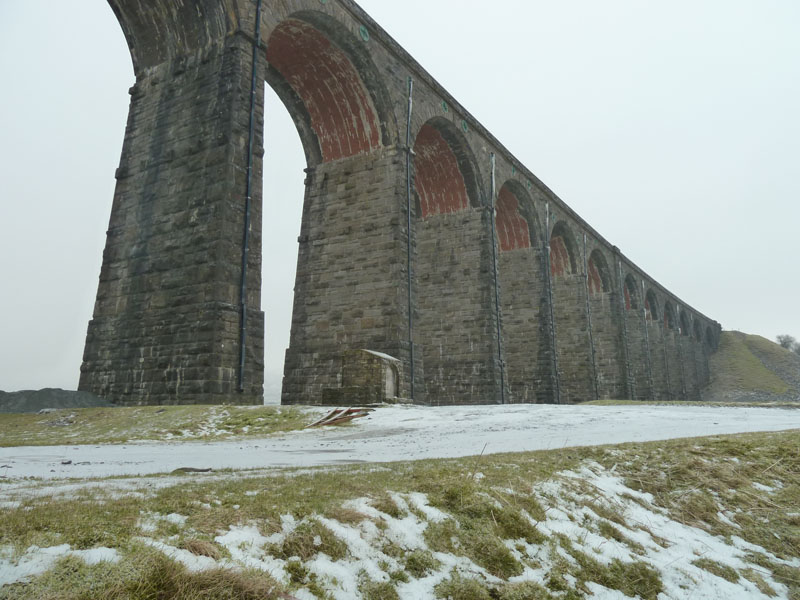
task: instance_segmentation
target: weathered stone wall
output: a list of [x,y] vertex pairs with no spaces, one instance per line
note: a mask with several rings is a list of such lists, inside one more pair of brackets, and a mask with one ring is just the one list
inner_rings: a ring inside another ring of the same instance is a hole
[[694,354],[694,345],[691,339],[688,335],[680,335],[679,340],[680,352],[684,367],[684,373],[687,397],[688,400],[700,400],[700,384],[698,377]]
[[595,364],[597,383],[597,391],[599,399],[618,399],[626,397],[624,359],[622,348],[622,337],[621,326],[615,306],[618,301],[613,291],[590,295],[592,332],[595,352]]
[[541,251],[528,247],[501,253],[498,258],[501,305],[503,316],[504,347],[511,401],[515,403],[536,403],[538,395],[549,384],[550,356],[542,356],[541,347],[549,337],[542,311],[547,309],[545,288],[542,275]]
[[650,360],[641,312],[639,309],[634,308],[625,311],[625,316],[627,328],[629,359],[631,368],[632,384],[634,391],[633,399],[640,400],[648,400],[653,398],[653,391],[650,379]]
[[501,393],[492,280],[490,234],[487,211],[479,208],[468,208],[459,212],[437,215],[418,221],[416,230],[417,250],[415,267],[419,313],[417,329],[422,353],[426,402],[432,405],[473,404],[493,404],[501,402]]
[[663,327],[657,322],[648,319],[646,324],[647,328],[650,348],[650,360],[653,383],[653,393],[654,399],[663,400],[671,400],[671,394],[664,357],[664,348]]
[[674,331],[671,330],[666,332],[666,339],[669,368],[670,378],[670,390],[672,395],[675,399],[684,400],[688,398],[685,374],[685,367],[681,355],[679,341],[679,335]]
[[[240,37],[231,37],[220,43],[141,72],[131,91],[131,104],[93,318],[89,326],[79,389],[125,404],[218,402],[237,392],[241,245],[244,228],[245,173],[236,168],[245,149],[249,119],[247,104],[240,101],[250,93],[250,44]],[[239,397],[242,403],[261,402],[263,377],[263,315],[260,311],[260,187],[254,195],[253,237],[251,241],[248,328],[250,339],[246,361],[247,388]]]
[[566,404],[595,400],[594,377],[591,349],[588,327],[588,319],[583,274],[557,276],[553,278],[553,309],[555,320],[556,348],[558,363],[560,387],[560,402]]
[[[262,396],[264,315],[260,313],[263,125],[263,81],[273,86],[295,120],[308,162],[291,340],[285,364],[284,403],[320,403],[324,389],[342,389],[342,355],[362,348],[382,352],[401,360],[400,394],[422,403],[572,402],[601,397],[696,397],[708,378],[708,356],[718,344],[720,326],[660,286],[555,195],[351,0],[264,0],[259,22],[254,0],[202,0],[183,4],[160,0],[109,0],[130,46],[136,76],[93,318],[89,325],[80,388],[124,404],[224,402],[258,403]],[[672,322],[658,315],[649,322],[641,304],[624,308],[627,276],[634,277],[632,290],[652,290],[659,306],[677,306]],[[248,251],[244,244],[249,148],[253,143],[251,217]],[[238,388],[242,299],[247,307],[243,391]],[[601,268],[586,256],[588,239],[596,259],[614,265]],[[556,252],[556,268],[551,276],[547,241]],[[243,258],[249,274],[241,299]],[[679,336],[678,318],[692,329]],[[251,99],[254,107],[254,136],[250,136]],[[415,84],[409,116],[409,82]],[[554,223],[562,239],[553,246]]]
[[395,150],[385,150],[321,165],[308,171],[306,199],[304,204],[290,344],[285,361],[283,403],[312,403],[322,397],[322,389],[340,386],[341,356],[345,349],[364,348],[407,359],[406,332],[407,295],[406,286],[406,240],[398,206],[399,188],[405,188],[403,156]]

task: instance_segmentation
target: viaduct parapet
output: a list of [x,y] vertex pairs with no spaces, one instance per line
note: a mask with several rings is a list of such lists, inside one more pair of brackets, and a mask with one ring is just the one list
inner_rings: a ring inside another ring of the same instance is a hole
[[264,316],[260,309],[264,80],[279,94],[294,120],[308,161],[290,343],[287,351],[282,398],[284,403],[317,403],[360,377],[345,356],[391,378],[392,394],[425,404],[568,403],[598,398],[695,399],[709,379],[708,357],[717,347],[721,327],[661,286],[577,215],[481,125],[355,3],[349,0],[109,0],[126,36],[136,73],[93,317],[89,325],[79,388],[124,404],[261,403],[263,395]]

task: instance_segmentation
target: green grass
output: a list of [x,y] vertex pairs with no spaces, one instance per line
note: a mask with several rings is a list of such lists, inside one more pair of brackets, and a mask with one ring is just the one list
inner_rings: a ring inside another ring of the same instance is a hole
[[[329,597],[322,582],[305,563],[323,553],[334,559],[348,560],[349,550],[319,519],[325,517],[374,531],[376,545],[386,553],[388,580],[378,581],[363,576],[359,583],[363,597],[394,600],[399,582],[424,577],[443,568],[432,552],[445,551],[470,559],[500,579],[498,584],[452,572],[435,590],[439,598],[522,600],[579,599],[587,596],[586,584],[592,581],[634,597],[655,598],[663,587],[658,572],[638,558],[639,547],[622,533],[627,517],[596,494],[587,504],[602,520],[590,530],[629,547],[635,558],[605,564],[559,537],[546,537],[534,524],[545,519],[543,501],[532,496],[533,487],[590,460],[623,477],[630,488],[648,492],[675,519],[726,538],[736,535],[786,560],[800,556],[800,432],[758,434],[490,456],[480,458],[481,480],[474,478],[476,458],[420,461],[387,465],[289,471],[284,475],[200,478],[122,498],[103,488],[86,489],[74,498],[56,502],[47,497],[21,498],[21,507],[4,509],[0,527],[0,546],[12,546],[19,554],[32,545],[44,547],[68,543],[75,549],[103,546],[118,548],[124,559],[118,564],[89,567],[74,559],[63,559],[55,569],[25,586],[11,586],[0,591],[0,598],[61,599],[101,597],[134,600],[193,597],[245,599],[253,588],[267,598],[279,588],[262,574],[224,572],[218,577],[230,577],[230,591],[219,590],[206,575],[193,575],[136,540],[142,534],[206,555],[224,551],[213,543],[214,537],[236,525],[255,526],[265,537],[282,530],[281,517],[290,513],[300,525],[282,542],[266,548],[269,555],[287,559],[288,592],[303,587],[319,598]],[[409,549],[383,536],[387,520],[414,516],[391,499],[387,489],[400,494],[424,492],[430,504],[451,516],[442,522],[429,522],[426,537],[430,550]],[[767,590],[769,586],[760,574],[764,569],[789,588],[791,599],[800,598],[800,582],[795,571],[759,555],[752,560],[761,567],[736,574]],[[537,569],[535,548],[562,548],[573,560],[557,557],[544,584],[509,582],[527,566]],[[144,534],[138,524],[147,514],[185,514],[185,526],[161,522],[157,531]],[[386,516],[369,517],[343,506],[355,498],[366,498]],[[698,566],[732,580],[734,574],[700,558]],[[723,510],[738,528],[717,518]],[[771,492],[759,491],[754,482],[773,488]],[[130,591],[141,585],[142,593]]]
[[[775,369],[797,359],[792,353],[761,337],[737,332],[722,332],[719,350],[710,359],[712,378],[711,389],[718,393],[760,392],[779,396],[788,393],[792,386],[779,375]],[[773,367],[765,367],[765,362]]]
[[269,406],[247,407],[217,406],[165,406],[161,407],[113,407],[60,410],[43,414],[0,414],[0,446],[123,443],[133,440],[197,440],[209,436],[214,439],[261,436],[300,429],[315,419],[302,408]]

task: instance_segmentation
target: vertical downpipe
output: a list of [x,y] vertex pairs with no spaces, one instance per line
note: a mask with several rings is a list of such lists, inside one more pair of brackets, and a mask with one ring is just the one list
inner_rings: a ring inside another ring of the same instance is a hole
[[246,177],[246,187],[244,225],[242,248],[242,260],[240,298],[240,348],[238,382],[239,393],[245,392],[245,373],[247,322],[247,285],[249,250],[252,204],[252,189],[255,131],[255,117],[257,97],[257,75],[258,53],[261,42],[261,18],[262,0],[257,0],[255,31],[253,46],[249,125],[248,158]]
[[551,342],[552,364],[554,379],[554,399],[556,404],[561,404],[560,376],[558,368],[557,345],[556,327],[555,322],[553,299],[553,287],[551,269],[551,263],[550,226],[550,217],[549,202],[546,203],[545,234],[543,238],[543,242],[545,249],[544,257],[546,260],[545,270],[548,295],[549,317],[549,325]]
[[646,346],[646,355],[651,399],[656,400],[655,394],[652,365],[651,349],[649,335],[649,331],[647,319],[646,300],[646,288],[644,280],[642,280],[642,314]]
[[594,400],[599,399],[599,389],[597,368],[596,351],[593,332],[592,314],[590,297],[587,249],[587,237],[585,233],[583,235],[583,254],[584,288],[586,303],[586,308],[587,322],[593,380],[593,384]]
[[630,359],[629,344],[627,326],[627,314],[626,316],[627,307],[625,301],[625,283],[622,276],[622,270],[621,261],[617,260],[618,270],[618,274],[622,325],[624,358],[626,377],[626,384],[628,396],[630,400],[635,400],[635,384],[632,378]]
[[407,271],[408,333],[410,368],[410,400],[415,400],[415,357],[413,335],[414,325],[412,288],[413,274],[412,222],[412,184],[411,165],[413,150],[411,146],[413,103],[413,93],[414,81],[409,76],[408,83],[408,97],[406,143],[407,225]]
[[496,158],[494,153],[491,153],[491,181],[490,220],[493,260],[495,311],[496,323],[498,362],[500,370],[501,396],[501,404],[506,404],[505,389],[505,365],[502,348],[502,336],[500,303],[497,248],[496,229],[496,198],[497,194],[496,183]]

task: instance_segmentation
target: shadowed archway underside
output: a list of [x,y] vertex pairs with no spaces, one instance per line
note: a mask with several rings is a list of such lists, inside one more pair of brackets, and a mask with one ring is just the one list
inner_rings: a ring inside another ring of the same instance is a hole
[[268,61],[283,77],[303,103],[318,141],[323,161],[328,162],[369,152],[381,147],[381,131],[376,109],[353,63],[343,51],[312,25],[298,19],[288,19],[279,25],[273,32],[269,40],[267,55]]

